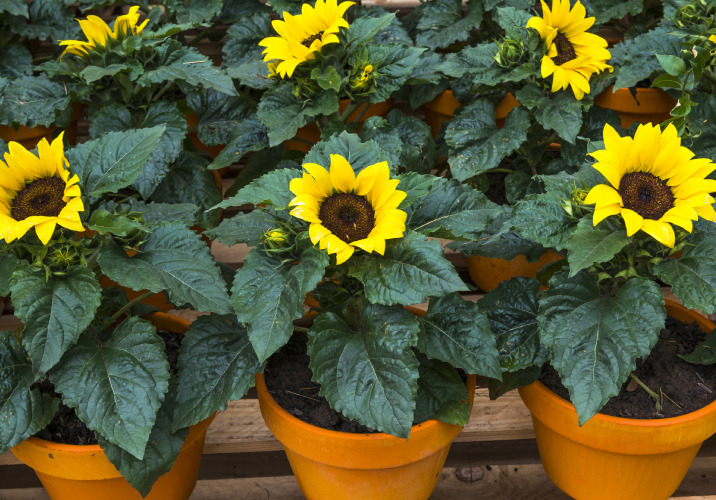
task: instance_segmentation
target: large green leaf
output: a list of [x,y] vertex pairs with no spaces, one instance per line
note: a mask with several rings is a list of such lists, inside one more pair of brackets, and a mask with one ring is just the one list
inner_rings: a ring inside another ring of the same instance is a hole
[[147,129],[134,130],[123,132],[111,132],[98,139],[86,142],[68,151],[67,156],[73,171],[80,176],[83,192],[95,197],[99,197],[104,193],[115,193],[131,184],[138,176],[158,145],[165,128],[164,124]]
[[418,352],[416,356],[420,364],[414,423],[421,423],[429,419],[434,419],[456,425],[464,426],[469,420],[471,408],[469,402],[469,396],[466,390],[465,383],[452,365],[435,359],[430,359]]
[[32,74],[32,56],[28,49],[23,44],[10,44],[0,49],[0,77],[7,78],[11,80],[24,76],[28,76]]
[[28,127],[43,126],[50,126],[57,118],[59,113],[68,108],[70,101],[70,96],[64,87],[58,83],[49,80],[43,76],[36,77],[32,76],[22,76],[3,89],[0,105],[0,123],[7,124],[17,123]]
[[452,173],[455,178],[462,181],[498,166],[501,160],[516,150],[527,138],[527,133],[530,123],[527,111],[519,107],[512,110],[507,117],[504,128],[498,128],[495,121],[494,105],[489,101],[482,99],[478,99],[458,112],[446,129],[445,139],[449,148],[449,161]]
[[564,271],[554,276],[540,301],[538,322],[541,340],[552,352],[551,364],[558,372],[564,385],[569,391],[571,400],[579,416],[579,424],[583,424],[598,412],[609,399],[619,393],[621,386],[635,368],[637,359],[647,356],[658,339],[659,331],[664,327],[666,316],[663,296],[656,282],[640,278],[632,278],[613,295],[602,291],[595,277],[584,271],[569,279]]
[[175,40],[170,40],[156,48],[159,60],[157,66],[144,72],[138,80],[138,84],[144,86],[172,81],[182,81],[193,87],[202,86],[206,88],[211,88],[228,95],[236,95],[237,93],[232,80],[226,72],[213,65],[212,61],[194,49],[183,45]]
[[708,365],[716,364],[716,335],[714,334],[716,331],[712,331],[706,337],[704,341],[700,344],[688,355],[679,355],[679,357],[690,363]]
[[625,0],[621,1],[605,0],[584,0],[583,3],[587,11],[587,16],[595,16],[595,25],[601,25],[613,19],[620,20],[628,14],[634,15],[641,14],[644,8],[644,4],[643,0]]
[[84,78],[85,82],[89,84],[101,79],[106,76],[113,76],[117,74],[131,69],[129,65],[125,64],[112,64],[106,67],[94,66],[87,66],[80,72],[80,76]]
[[250,204],[256,205],[261,204],[270,204],[278,208],[286,208],[288,204],[294,197],[293,193],[289,189],[290,181],[295,178],[301,177],[301,171],[297,169],[280,169],[268,173],[256,180],[250,183],[242,189],[234,196],[218,204],[217,207],[221,208],[225,208]]
[[195,112],[197,120],[196,133],[203,144],[210,146],[227,143],[232,139],[233,132],[242,120],[249,116],[255,107],[251,101],[243,96],[229,96],[212,89],[204,89],[200,92],[194,93],[187,97],[187,105]]
[[250,246],[255,246],[259,244],[264,234],[268,231],[276,226],[276,216],[263,210],[257,210],[246,213],[240,213],[224,220],[215,228],[206,232],[208,238],[217,238],[226,245],[230,246],[240,243],[246,243]]
[[431,133],[430,127],[423,121],[415,117],[406,115],[399,110],[395,109],[389,112],[387,116],[388,123],[392,125],[398,133],[403,143],[399,164],[408,171],[429,174],[438,158],[436,145]]
[[231,132],[230,137],[226,144],[209,166],[210,169],[216,169],[225,167],[237,162],[245,155],[250,152],[259,151],[268,147],[269,143],[267,128],[261,123],[256,115],[249,115],[239,121]]
[[126,236],[135,231],[146,231],[144,225],[124,215],[113,214],[103,209],[93,211],[88,225],[88,229],[99,232],[101,235],[110,234],[118,236]]
[[571,234],[565,246],[568,252],[568,257],[570,268],[570,277],[594,264],[608,262],[631,241],[623,228],[616,231],[611,230],[605,223],[594,227],[591,217],[583,217]]
[[176,380],[170,380],[170,388],[164,401],[157,414],[156,420],[149,437],[143,458],[139,459],[120,447],[106,440],[100,435],[98,440],[100,445],[110,461],[122,475],[141,495],[145,496],[149,493],[157,479],[170,470],[183,445],[188,433],[188,428],[183,428],[172,433],[172,416],[175,405],[174,398],[176,387]]
[[535,115],[538,122],[547,130],[555,130],[559,137],[570,143],[574,144],[577,136],[582,126],[582,103],[575,98],[572,92],[559,92],[552,98],[543,100],[540,104]]
[[78,27],[74,17],[75,9],[69,8],[65,0],[42,0],[29,3],[29,22],[26,24],[13,22],[9,24],[11,31],[28,39],[45,40],[53,42],[72,38],[78,31]]
[[226,32],[226,37],[223,46],[222,51],[224,55],[223,62],[228,67],[235,66],[256,60],[263,60],[262,52],[264,48],[257,44],[265,37],[271,36],[272,32],[270,16],[268,12],[262,12],[251,16],[242,17],[232,24]]
[[618,69],[616,81],[614,85],[614,89],[633,87],[642,80],[650,78],[653,73],[661,71],[661,66],[655,54],[674,55],[679,55],[680,50],[679,43],[681,41],[679,37],[670,33],[672,28],[658,27],[648,32],[618,43],[610,50],[612,57],[608,63]]
[[114,328],[109,339],[103,341],[87,332],[83,334],[75,347],[67,353],[50,374],[50,379],[59,393],[63,394],[63,402],[74,409],[78,417],[91,429],[97,432],[106,440],[117,445],[138,459],[143,459],[148,440],[168,388],[169,366],[164,353],[164,344],[152,324],[145,320],[134,317],[124,321]]
[[[358,135],[345,132],[333,135],[330,139],[322,141],[312,148],[305,157],[303,163],[316,163],[328,170],[330,166],[330,155],[335,154],[343,156],[353,168],[355,173],[357,174],[366,167],[380,162],[389,160],[389,156],[380,148],[379,144],[372,140],[362,141]],[[397,171],[397,165],[389,165],[393,172]]]
[[453,179],[449,180],[439,179],[433,185],[428,195],[419,199],[412,204],[412,211],[407,224],[413,230],[432,236],[453,239],[464,238],[478,240],[489,223],[503,212],[502,208],[488,200],[484,194],[472,188]]
[[[360,133],[360,139],[365,142],[372,141],[376,143],[379,147],[388,157],[388,165],[401,165],[400,159],[403,148],[403,143],[399,132],[385,119],[379,116],[372,116],[363,123]],[[332,148],[325,148],[329,150]]]
[[374,37],[381,31],[390,25],[395,18],[395,13],[389,13],[376,17],[362,16],[356,19],[345,33],[345,44],[347,49],[354,49],[360,46],[372,42]]
[[418,20],[415,32],[416,45],[427,47],[433,50],[437,48],[444,48],[456,42],[466,41],[470,35],[471,30],[479,28],[482,21],[482,3],[474,1],[469,2],[466,14],[463,17],[462,0],[433,0],[416,7],[414,15]]
[[14,332],[0,332],[0,453],[4,453],[13,447],[44,428],[51,421],[59,406],[59,400],[30,387],[33,382],[32,366],[28,361],[26,353],[16,342]]
[[208,417],[216,410],[226,410],[227,400],[239,400],[254,383],[254,375],[262,370],[248,337],[246,328],[238,323],[236,317],[209,315],[200,317],[193,322],[182,343],[179,359],[179,384],[175,409],[173,428],[179,428],[192,425]]
[[384,257],[366,254],[351,258],[348,274],[364,283],[366,297],[371,303],[388,305],[399,304],[414,304],[424,302],[430,296],[438,296],[467,289],[450,262],[445,259],[443,249],[437,240],[429,240],[419,233],[409,232],[401,239],[387,241]]
[[0,13],[7,13],[13,16],[21,16],[27,18],[29,17],[28,4],[23,0],[4,0],[0,5]]
[[553,247],[559,250],[565,249],[570,236],[578,221],[570,217],[560,204],[560,200],[550,195],[540,197],[529,197],[519,203],[515,208],[513,212],[512,224],[522,236],[537,242],[546,247]]
[[360,329],[356,332],[344,321],[334,313],[324,313],[319,315],[309,333],[308,352],[313,379],[321,384],[320,395],[327,399],[331,407],[344,415],[376,430],[397,436],[407,438],[413,421],[418,374],[418,362],[411,348],[416,342],[419,328],[414,316],[410,312],[399,306],[387,307],[374,304],[366,304],[360,315]]
[[219,0],[165,0],[164,4],[169,11],[173,13],[178,23],[187,23],[198,24],[207,23],[221,12],[223,1]]
[[716,234],[700,235],[693,238],[693,245],[686,246],[681,257],[677,259],[673,258],[664,260],[655,267],[654,271],[661,280],[672,286],[672,291],[683,303],[688,309],[700,309],[707,313],[716,313]]
[[280,257],[265,252],[259,247],[254,248],[245,259],[244,264],[236,273],[232,289],[232,302],[239,321],[247,325],[249,337],[260,362],[264,362],[267,358],[286,343],[293,331],[293,321],[304,314],[304,302],[306,294],[314,289],[324,276],[325,267],[329,264],[328,253],[308,243],[300,254],[297,263],[287,262]]
[[92,271],[83,267],[75,267],[68,270],[64,276],[53,275],[48,279],[43,271],[37,272],[24,265],[15,270],[11,286],[12,298],[17,316],[23,321],[22,342],[30,357],[36,374],[44,373],[55,365],[66,351],[76,342],[80,335],[93,319],[100,302],[101,289]]
[[594,141],[599,141],[603,140],[603,132],[605,124],[608,123],[618,131],[621,131],[620,119],[616,111],[605,109],[598,106],[592,106],[589,110],[583,117],[583,122],[575,143],[561,142],[561,156],[566,160],[569,165],[579,167],[585,164],[588,144]]
[[417,318],[420,324],[421,330],[418,340],[417,348],[429,358],[442,360],[455,367],[464,369],[468,373],[473,373],[499,379],[502,378],[495,341],[487,317],[478,310],[477,304],[464,300],[457,292],[446,296],[431,298],[427,313]]
[[14,254],[10,253],[4,255],[0,255],[0,296],[4,297],[10,294],[10,284],[12,275],[19,261],[19,259]]
[[487,293],[480,301],[480,309],[487,314],[491,328],[495,335],[501,369],[507,372],[513,372],[536,365],[541,366],[546,360],[546,352],[541,347],[537,319],[540,284],[537,280],[524,277],[518,277],[499,283],[497,288]]
[[226,288],[208,247],[201,239],[199,235],[182,224],[174,222],[159,227],[148,236],[134,257],[129,257],[121,247],[115,245],[102,247],[98,255],[98,262],[104,274],[121,285],[137,290],[146,289],[153,292],[166,291],[171,302],[176,305],[188,303],[198,310],[224,314],[230,311],[230,304]]
[[298,129],[307,123],[310,118],[320,115],[329,115],[337,111],[339,107],[338,98],[334,92],[323,92],[308,105],[300,101],[293,93],[291,84],[283,84],[264,93],[259,103],[257,113],[259,120],[268,128],[269,145],[274,146],[294,137]]
[[376,91],[369,96],[368,101],[374,103],[379,103],[388,100],[406,81],[419,62],[420,56],[425,49],[408,46],[404,44],[391,44],[385,45],[371,44],[366,49],[368,60],[375,61],[373,70],[377,78]]

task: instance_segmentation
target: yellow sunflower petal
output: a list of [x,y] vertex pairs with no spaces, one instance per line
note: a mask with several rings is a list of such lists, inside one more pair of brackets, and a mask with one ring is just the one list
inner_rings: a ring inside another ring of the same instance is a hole
[[595,226],[604,219],[609,216],[619,214],[621,211],[621,206],[617,204],[613,204],[600,207],[595,209],[593,216],[593,225]]
[[672,226],[665,222],[646,219],[643,222],[642,230],[653,237],[658,241],[669,248],[673,248],[675,241],[675,235]]
[[618,192],[613,188],[604,184],[600,184],[592,188],[587,195],[584,201],[585,204],[596,204],[597,208],[605,205],[622,204],[622,199]]
[[56,217],[46,221],[35,225],[35,230],[38,237],[45,246],[49,241],[53,233],[56,226],[57,221]]
[[716,212],[712,205],[702,205],[694,208],[698,215],[704,219],[712,222],[716,222]]
[[348,193],[352,192],[354,188],[356,177],[353,169],[343,156],[335,154],[331,154],[330,173],[331,183],[335,190],[339,192]]
[[634,211],[629,209],[624,208],[621,210],[621,214],[625,222],[626,226],[627,236],[631,236],[641,229],[644,223],[644,218],[640,215]]

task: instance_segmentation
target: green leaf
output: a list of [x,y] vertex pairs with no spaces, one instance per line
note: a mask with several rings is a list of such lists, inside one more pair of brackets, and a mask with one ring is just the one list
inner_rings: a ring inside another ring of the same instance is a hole
[[425,49],[399,44],[393,44],[383,45],[371,44],[366,49],[368,60],[375,61],[373,71],[377,78],[376,91],[369,96],[368,101],[374,103],[380,103],[389,99],[407,80],[419,62],[421,55]]
[[687,70],[685,62],[679,57],[674,55],[665,54],[655,54],[658,61],[661,66],[669,75],[676,76],[680,76],[684,74]]
[[306,107],[292,92],[292,84],[283,84],[264,93],[259,103],[257,113],[258,119],[267,127],[270,146],[274,146],[294,137],[298,129],[308,123],[308,119],[322,114],[327,116],[338,110],[338,96],[333,92],[323,92]]
[[[312,148],[304,158],[303,163],[316,163],[328,170],[330,166],[330,155],[334,154],[338,154],[344,157],[352,167],[357,175],[365,167],[384,161],[389,161],[389,156],[382,150],[377,142],[370,140],[363,142],[358,135],[345,132],[340,132],[342,133],[333,135],[330,139],[322,141]],[[397,165],[390,165],[392,172],[397,171]]]
[[527,198],[518,203],[513,212],[512,224],[522,236],[548,247],[553,247],[559,250],[565,249],[568,241],[577,223],[574,219],[570,218],[560,204],[558,199],[547,195],[540,197],[533,197]]
[[503,373],[503,379],[500,381],[493,379],[489,379],[488,388],[491,400],[494,400],[512,390],[531,384],[539,378],[542,370],[542,366],[530,366],[530,367],[512,372],[507,372]]
[[197,121],[196,130],[198,137],[203,144],[210,146],[231,142],[236,136],[235,129],[248,117],[255,113],[255,105],[243,96],[230,96],[211,89],[205,89],[187,96],[187,105],[195,112]]
[[238,243],[246,243],[250,246],[255,246],[259,244],[264,234],[276,226],[276,215],[257,209],[247,213],[239,213],[230,218],[226,218],[215,228],[206,232],[207,237],[212,238],[217,238],[225,245],[232,246]]
[[270,204],[278,208],[286,208],[288,204],[294,197],[293,193],[289,189],[290,181],[295,178],[299,178],[302,174],[300,170],[296,169],[280,169],[269,172],[258,179],[250,183],[242,189],[234,196],[224,201],[217,205],[218,208],[225,208],[250,204],[256,205],[263,204]]
[[428,47],[432,50],[439,48],[444,48],[456,42],[466,41],[472,30],[479,28],[482,21],[482,7],[480,3],[474,1],[469,3],[465,17],[463,13],[461,0],[434,0],[422,4],[415,9],[415,16],[419,19],[416,28],[415,39],[418,46]]
[[538,322],[541,340],[552,352],[551,364],[557,370],[565,387],[569,390],[570,398],[579,416],[579,424],[583,424],[598,412],[611,397],[619,393],[621,386],[636,365],[636,359],[646,357],[656,342],[660,331],[664,327],[666,316],[663,296],[655,281],[633,277],[612,296],[604,293],[600,288],[595,277],[584,271],[569,279],[564,272],[556,274],[552,279],[540,302]]
[[469,397],[464,382],[453,366],[448,363],[433,359],[429,359],[420,353],[415,353],[419,363],[419,374],[414,423],[420,423],[433,419],[456,425],[465,426],[469,420],[471,409],[469,402]]
[[366,297],[372,303],[385,305],[402,304],[416,304],[426,301],[428,296],[439,296],[468,289],[459,277],[451,263],[445,259],[443,249],[437,240],[429,240],[419,233],[409,232],[402,238],[387,241],[384,257],[366,254],[353,257],[348,272],[349,276],[355,277],[364,284]]
[[414,316],[410,312],[399,306],[386,307],[375,304],[365,304],[360,317],[361,330],[355,331],[333,312],[319,314],[310,332],[307,348],[314,380],[321,384],[320,395],[327,399],[331,407],[344,415],[378,431],[407,438],[413,421],[419,373],[417,360],[410,347],[415,345],[419,328]]
[[644,4],[643,0],[625,0],[616,2],[612,0],[584,0],[583,3],[587,10],[588,16],[595,16],[595,25],[601,25],[613,19],[620,20],[627,14],[635,15],[643,13],[644,8]]
[[716,234],[701,235],[693,237],[693,245],[687,245],[681,257],[677,259],[672,258],[664,260],[655,267],[654,271],[661,280],[672,286],[672,291],[688,309],[700,309],[707,313],[716,313],[716,251]]
[[130,66],[123,64],[112,64],[106,67],[90,66],[85,67],[79,74],[84,79],[87,84],[90,84],[107,76],[113,76],[126,70],[131,70]]
[[417,318],[421,328],[417,348],[429,358],[444,361],[457,368],[462,368],[468,373],[500,379],[501,374],[496,345],[487,317],[478,310],[477,304],[464,300],[457,292],[446,296],[431,298],[427,313]]
[[17,123],[28,127],[43,126],[51,126],[57,118],[59,113],[69,107],[71,98],[63,86],[44,77],[22,76],[3,89],[0,101],[0,123],[8,124]]
[[269,143],[267,129],[259,120],[257,116],[251,115],[238,122],[225,146],[209,166],[210,169],[216,169],[225,167],[237,162],[245,155],[250,152],[259,151],[268,147]]
[[387,122],[394,127],[402,141],[402,147],[399,164],[409,171],[427,174],[432,170],[438,158],[436,145],[431,133],[430,127],[423,121],[416,117],[404,115],[400,110],[394,109],[387,114]]
[[232,302],[239,321],[247,325],[249,338],[261,364],[272,354],[286,343],[293,331],[292,322],[304,315],[304,302],[306,294],[314,289],[324,276],[325,269],[329,262],[327,252],[311,245],[306,246],[299,256],[298,263],[287,262],[276,256],[268,254],[259,247],[253,248],[246,258],[243,266],[236,273],[232,289]]
[[0,5],[0,13],[7,13],[13,16],[21,16],[27,18],[29,17],[28,5],[26,4],[24,0],[4,0]]
[[372,116],[365,121],[361,129],[360,138],[363,142],[374,141],[384,153],[388,155],[388,164],[396,166],[401,164],[400,159],[403,148],[403,143],[400,133],[385,119],[379,116]]
[[538,122],[547,130],[555,130],[559,137],[573,144],[582,126],[582,105],[580,101],[576,100],[571,92],[561,92],[556,94],[553,98],[543,100],[539,106],[535,115]]
[[156,148],[166,127],[162,125],[146,129],[134,130],[123,132],[112,132],[105,135],[101,138],[86,142],[68,151],[67,156],[73,171],[80,176],[83,192],[97,198],[105,193],[115,193],[131,184],[139,175]]
[[571,234],[565,246],[568,252],[568,257],[570,268],[570,278],[581,270],[589,268],[593,264],[608,262],[632,240],[626,235],[626,231],[622,228],[616,231],[611,230],[606,224],[601,224],[595,227],[592,221],[592,217],[583,217]]
[[658,27],[648,32],[618,43],[610,51],[612,57],[608,63],[618,69],[616,81],[614,85],[614,89],[634,87],[639,81],[650,78],[653,73],[661,70],[661,66],[655,54],[678,56],[680,51],[679,44],[680,38],[671,34],[671,28],[665,27]]
[[519,107],[512,110],[507,117],[504,128],[498,128],[495,121],[494,105],[489,101],[482,99],[478,99],[458,112],[446,129],[445,139],[449,148],[449,161],[452,174],[457,180],[462,181],[498,166],[501,160],[516,150],[527,138],[527,133],[530,123],[527,111]]
[[184,23],[199,24],[209,22],[213,17],[218,15],[222,11],[223,0],[191,0],[187,1],[183,0],[165,0],[164,4],[169,11],[173,13],[179,23]]
[[233,315],[221,316],[209,315],[200,317],[193,322],[182,343],[179,359],[179,383],[176,405],[174,412],[174,429],[192,425],[208,417],[216,410],[226,410],[228,400],[239,400],[254,383],[254,375],[262,370],[248,337],[246,328],[239,324]]
[[152,292],[166,291],[171,302],[176,305],[188,303],[198,310],[224,314],[230,312],[230,303],[225,286],[208,247],[195,232],[180,223],[173,222],[159,227],[147,237],[134,257],[127,256],[123,248],[115,245],[102,247],[98,255],[98,262],[104,274],[120,284],[138,291],[146,289]]
[[175,405],[174,398],[176,382],[171,379],[170,387],[164,402],[158,412],[154,426],[151,431],[144,454],[143,459],[138,459],[128,452],[108,441],[100,435],[98,439],[100,445],[110,461],[130,484],[143,496],[148,495],[154,484],[161,476],[170,470],[181,449],[188,434],[187,427],[172,433],[172,416]]
[[679,355],[680,358],[690,363],[696,364],[709,365],[716,364],[716,336],[712,331],[699,346],[697,346],[690,354],[684,355]]
[[603,137],[604,124],[608,123],[618,131],[622,132],[620,119],[618,115],[615,111],[602,108],[598,106],[592,106],[583,116],[583,120],[581,128],[574,144],[567,142],[561,142],[561,155],[567,162],[570,166],[582,167],[585,163],[588,144],[594,141],[601,141]]
[[365,16],[358,18],[351,24],[349,29],[345,31],[345,37],[346,41],[345,45],[348,52],[352,52],[358,46],[369,44],[378,33],[390,25],[395,17],[395,13],[389,13],[378,17],[371,17]]
[[237,93],[232,80],[226,72],[213,65],[211,61],[193,48],[187,47],[175,40],[169,40],[155,49],[159,59],[156,67],[146,70],[137,81],[138,84],[145,87],[169,81],[181,81],[193,87],[202,86],[206,88],[211,88],[228,95],[236,95]]
[[77,23],[74,19],[75,10],[67,7],[67,3],[63,0],[43,0],[31,2],[29,6],[29,21],[27,24],[21,23],[11,23],[10,27],[13,32],[28,39],[45,40],[53,42],[57,40],[64,40],[72,38],[77,32]]
[[8,450],[46,427],[55,415],[59,405],[59,400],[47,394],[43,394],[37,389],[29,390],[34,380],[32,365],[28,362],[26,353],[16,342],[14,332],[0,332],[0,455]]
[[9,254],[0,255],[0,297],[4,297],[10,294],[10,286],[12,275],[19,261],[19,260],[13,253],[7,253]]
[[50,374],[50,379],[57,391],[63,395],[63,402],[74,409],[80,420],[108,441],[117,445],[138,459],[143,459],[146,446],[160,407],[168,388],[169,366],[164,353],[164,344],[152,324],[145,320],[134,317],[126,320],[115,327],[109,339],[100,343],[88,333],[84,334],[74,348],[68,352]]
[[265,37],[271,36],[272,32],[270,14],[267,12],[261,12],[254,15],[241,17],[231,24],[227,31],[222,50],[224,55],[223,62],[227,67],[238,66],[245,63],[257,60],[263,61],[262,52],[264,48],[257,44]]
[[311,73],[311,79],[316,81],[316,82],[323,90],[334,90],[335,92],[339,92],[341,87],[341,77],[333,66],[329,66],[322,71],[321,68],[314,68]]
[[101,235],[112,234],[118,236],[126,236],[135,231],[146,231],[146,228],[140,223],[123,215],[119,215],[111,213],[103,209],[93,211],[88,225],[88,229],[99,232]]
[[28,49],[23,44],[10,44],[0,49],[0,77],[6,78],[13,80],[23,76],[28,76],[32,75],[32,56]]
[[63,276],[55,275],[47,278],[44,272],[34,272],[26,264],[15,270],[10,287],[16,315],[23,321],[24,327],[21,334],[22,342],[32,361],[35,374],[41,374],[53,367],[67,350],[76,342],[80,335],[94,318],[95,312],[100,302],[101,289],[93,272],[85,267],[73,267]]
[[166,222],[180,222],[189,226],[193,224],[197,207],[192,204],[176,204],[158,203],[154,202],[150,203],[146,203],[142,201],[135,201],[128,203],[132,210],[141,213],[145,224],[160,224]]
[[440,178],[434,182],[429,193],[412,204],[412,212],[406,225],[412,229],[426,235],[443,238],[456,239],[462,238],[471,239],[479,239],[486,226],[503,211],[499,206],[488,200],[484,194],[472,188],[453,179],[447,180]]

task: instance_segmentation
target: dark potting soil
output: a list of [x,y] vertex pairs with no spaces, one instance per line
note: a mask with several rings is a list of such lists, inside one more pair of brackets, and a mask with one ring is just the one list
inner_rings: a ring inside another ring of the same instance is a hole
[[286,345],[269,358],[264,374],[267,387],[270,394],[278,404],[292,415],[303,421],[318,427],[336,431],[355,433],[372,433],[376,431],[347,418],[331,408],[326,399],[318,395],[320,385],[312,381],[312,372],[308,366],[309,358],[307,354],[307,334],[295,332]]
[[[634,373],[645,385],[658,394],[663,394],[661,411],[657,411],[652,397],[629,378],[623,385],[619,394],[609,400],[599,413],[619,417],[645,419],[656,419],[674,417],[695,411],[716,400],[716,368],[712,365],[698,365],[686,362],[677,356],[681,354],[689,354],[703,341],[706,335],[696,323],[686,324],[669,316],[656,344],[651,353],[646,359],[637,361],[637,367]],[[569,400],[568,390],[562,385],[557,373],[551,366],[546,365],[539,380],[559,396]]]
[[[98,444],[94,431],[90,430],[76,415],[75,410],[60,403],[59,408],[53,419],[47,427],[34,435],[45,440],[63,444],[82,445],[91,445]],[[165,331],[158,331],[159,336],[165,341],[165,351],[169,363],[171,376],[177,376],[177,362],[183,334]],[[36,386],[41,392],[60,397],[55,391],[54,386],[47,379]]]

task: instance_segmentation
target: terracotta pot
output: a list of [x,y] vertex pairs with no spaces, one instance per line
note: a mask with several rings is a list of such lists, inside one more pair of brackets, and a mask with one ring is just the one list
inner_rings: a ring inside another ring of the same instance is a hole
[[[666,499],[676,490],[689,468],[702,443],[716,431],[716,402],[689,414],[677,417],[651,420],[622,418],[598,414],[579,428],[577,415],[572,404],[558,396],[538,381],[519,390],[521,397],[531,412],[540,456],[545,470],[552,481],[567,494],[578,499],[643,500]],[[716,326],[704,317],[677,304],[666,300],[667,313],[682,321],[698,323],[704,331],[711,332]]]
[[628,89],[622,88],[613,93],[613,86],[609,86],[594,99],[595,104],[603,108],[615,110],[621,118],[621,127],[626,128],[637,121],[643,124],[647,123],[658,124],[671,117],[670,112],[678,102],[659,88],[636,88],[636,101]]
[[[382,433],[366,434],[346,433],[323,429],[304,422],[293,416],[278,405],[268,392],[263,374],[256,374],[256,385],[261,412],[270,431],[283,445],[297,481],[306,499],[359,500],[428,499],[439,478],[452,441],[461,431],[462,427],[432,420],[413,426],[408,440]],[[470,374],[467,383],[471,407],[474,399],[475,376]]]
[[[426,123],[430,126],[433,136],[437,136],[442,123],[453,118],[454,112],[461,104],[454,96],[452,90],[445,90],[433,100],[423,105]],[[509,91],[495,108],[495,113],[496,123],[498,127],[502,128],[509,111],[520,104]]]
[[[14,455],[24,463],[33,468],[48,494],[54,500],[142,500],[141,496],[121,475],[108,459],[99,445],[64,445],[32,437],[11,449]],[[198,477],[206,431],[213,419],[214,415],[190,427],[188,435],[171,469],[157,480],[148,496],[144,500],[186,500],[191,495]],[[147,317],[157,328],[171,330],[178,333],[186,332],[190,323],[180,318],[162,313],[155,313]]]
[[[289,150],[295,150],[307,153],[313,145],[320,141],[320,132],[315,123],[310,123],[298,129],[294,139],[300,139],[300,141],[294,140],[289,140],[284,142],[285,148]],[[393,108],[393,99],[387,101],[375,104],[367,104],[368,108],[362,116],[358,123],[358,132],[360,132],[363,123],[369,118],[373,116],[384,116]],[[350,103],[349,99],[342,99],[339,104],[339,112],[343,112]],[[364,105],[350,115],[347,121],[355,121],[363,109]],[[309,141],[307,143],[302,141]]]
[[498,286],[501,282],[519,276],[524,276],[532,278],[536,278],[538,272],[544,265],[562,258],[560,255],[550,250],[545,253],[537,262],[528,262],[525,255],[520,255],[510,260],[472,255],[467,258],[468,270],[473,283],[479,287],[482,291],[487,292],[492,290]]
[[[0,138],[7,142],[13,141],[19,143],[28,150],[34,149],[39,141],[45,137],[50,143],[55,135],[57,128],[53,126],[47,127],[38,125],[34,127],[21,126],[16,130],[12,126],[4,125],[0,125]],[[70,124],[66,130],[64,136],[70,145],[75,145],[77,136],[78,119],[82,112],[83,106],[75,103],[73,106],[73,111]]]

